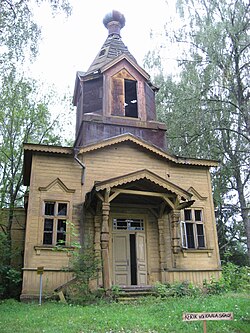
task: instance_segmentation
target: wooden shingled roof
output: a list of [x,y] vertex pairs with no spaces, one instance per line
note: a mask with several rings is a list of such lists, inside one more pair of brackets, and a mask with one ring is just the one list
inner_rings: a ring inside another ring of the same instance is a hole
[[135,63],[137,63],[136,59],[133,56],[123,42],[120,35],[120,29],[124,27],[125,21],[124,15],[116,11],[111,11],[113,12],[107,14],[104,18],[103,22],[105,26],[108,30],[108,36],[96,57],[85,74],[86,75],[91,74],[89,73],[94,73],[110,62],[114,59],[123,54],[127,56]]

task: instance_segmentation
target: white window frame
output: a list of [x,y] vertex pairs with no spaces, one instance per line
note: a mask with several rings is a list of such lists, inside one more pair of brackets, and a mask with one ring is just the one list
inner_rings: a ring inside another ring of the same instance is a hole
[[[57,241],[58,233],[58,221],[61,220],[65,221],[66,224],[69,217],[69,203],[68,201],[60,200],[44,200],[43,203],[43,236],[42,242],[44,246],[55,246],[60,244],[61,243]],[[52,233],[52,241],[49,245],[44,242],[44,237],[45,233],[50,233],[45,231],[45,221],[46,219],[53,220],[53,228]],[[54,211],[54,215],[46,215],[45,212],[46,203],[53,203],[55,204]],[[61,204],[66,204],[67,206],[67,210],[66,215],[58,215],[58,205]],[[67,242],[67,226],[65,223],[65,231],[62,232],[65,234],[65,241],[63,245],[63,243],[60,245],[66,246]]]
[[[199,208],[188,208],[190,209],[186,209],[191,211],[191,220],[185,220],[185,210],[183,210],[182,214],[182,218],[183,218],[180,222],[181,239],[182,243],[182,248],[187,249],[205,249],[206,247],[205,224],[204,226],[204,214],[203,209]],[[193,225],[193,229],[194,247],[189,247],[188,244],[187,225],[188,223]],[[204,246],[199,246],[199,242],[197,229],[197,225],[202,225],[203,229],[203,235]],[[200,211],[201,213],[201,221],[196,221],[195,218],[195,211]]]

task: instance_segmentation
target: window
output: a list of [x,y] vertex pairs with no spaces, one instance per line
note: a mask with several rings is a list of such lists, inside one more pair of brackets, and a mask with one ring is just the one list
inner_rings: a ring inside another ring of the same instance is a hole
[[131,117],[138,118],[137,98],[137,94],[136,81],[130,80],[126,80],[125,78],[124,82],[125,88],[125,116],[127,117]]
[[113,230],[122,230],[139,231],[143,231],[144,229],[144,223],[142,219],[113,219]]
[[185,248],[189,248],[193,249],[200,248],[205,248],[205,239],[204,228],[203,213],[201,209],[185,209],[183,213],[184,215],[184,221],[181,221],[181,229],[182,247]]
[[58,245],[56,244],[64,245],[66,241],[66,222],[68,218],[68,203],[63,202],[49,201],[45,201],[44,204],[44,220],[43,243],[45,245]]

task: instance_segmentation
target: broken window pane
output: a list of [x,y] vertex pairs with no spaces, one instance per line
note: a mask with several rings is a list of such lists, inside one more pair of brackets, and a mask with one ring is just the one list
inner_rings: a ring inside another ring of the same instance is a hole
[[66,220],[58,220],[57,229],[57,244],[64,245],[66,240]]

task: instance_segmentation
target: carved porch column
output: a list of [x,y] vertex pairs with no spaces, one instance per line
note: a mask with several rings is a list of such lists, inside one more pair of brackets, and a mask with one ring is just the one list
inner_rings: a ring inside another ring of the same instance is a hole
[[109,220],[110,204],[106,202],[102,202],[102,218],[101,239],[101,251],[102,255],[103,275],[103,285],[106,290],[110,288],[111,286],[110,271],[109,250],[109,226],[108,222]]
[[[101,225],[102,218],[101,215],[95,215],[94,218],[94,246],[95,254],[100,262],[101,263]],[[97,285],[100,286],[100,281],[102,281],[102,272],[100,271],[97,278]]]
[[173,252],[174,254],[178,254],[180,251],[181,245],[180,226],[180,210],[172,210],[171,215],[172,236],[172,246]]
[[161,281],[163,284],[165,281],[165,275],[164,273],[167,266],[166,263],[166,252],[165,250],[166,242],[165,238],[166,234],[164,226],[166,222],[164,218],[158,218],[158,223],[159,241],[159,247],[160,263]]

